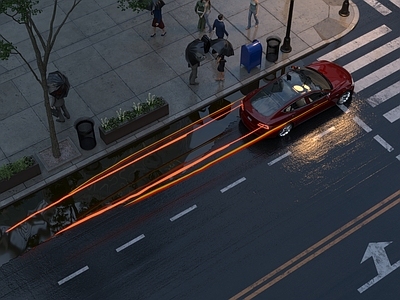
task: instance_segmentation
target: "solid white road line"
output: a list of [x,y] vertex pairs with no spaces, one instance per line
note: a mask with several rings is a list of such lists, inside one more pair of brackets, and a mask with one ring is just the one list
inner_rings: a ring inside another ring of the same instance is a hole
[[385,25],[383,25],[373,30],[338,48],[318,58],[318,60],[323,60],[334,61],[343,56],[369,43],[390,32],[392,30]]
[[359,92],[390,75],[399,70],[398,66],[400,65],[400,58],[398,58],[398,59],[390,63],[375,71],[355,82],[355,92]]
[[400,8],[400,0],[390,0],[393,4]]
[[315,138],[314,136],[314,140],[318,139],[335,130],[335,127],[333,126],[329,128],[323,132],[318,134]]
[[187,209],[176,215],[171,218],[170,219],[171,222],[176,220],[177,219],[190,212],[197,208],[197,205],[194,205],[192,206]]
[[400,105],[395,108],[389,111],[383,115],[388,121],[392,123],[399,119],[400,119]]
[[288,156],[290,156],[292,153],[289,151],[284,154],[280,156],[268,163],[269,166],[271,166],[276,163]]
[[379,2],[375,0],[364,0],[364,1],[376,10],[383,15],[387,15],[391,13],[391,10],[386,7]]
[[229,185],[219,191],[222,193],[223,193],[237,185],[246,180],[246,179],[247,178],[243,177],[238,180]]
[[400,89],[400,81],[399,81],[394,84],[388,87],[365,100],[373,107],[374,107],[382,103],[391,98],[399,93]]
[[373,62],[378,58],[382,57],[400,48],[400,37],[397,38],[385,44],[362,56],[343,66],[348,72],[352,73],[364,67]]
[[119,252],[130,246],[135,243],[144,238],[145,236],[146,235],[142,234],[141,235],[132,240],[117,248],[116,247],[116,252]]
[[58,282],[59,285],[61,285],[84,272],[88,270],[89,268],[90,267],[86,266],[68,276],[63,279],[59,281]]
[[377,135],[373,137],[375,138],[374,139],[379,143],[389,152],[393,151],[395,149],[382,138],[378,135]]
[[363,129],[364,129],[367,133],[372,131],[372,129],[365,123],[359,118],[356,116],[352,119]]

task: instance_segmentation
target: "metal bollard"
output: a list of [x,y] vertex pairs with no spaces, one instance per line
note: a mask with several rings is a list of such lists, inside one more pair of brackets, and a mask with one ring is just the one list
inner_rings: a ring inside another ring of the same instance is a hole
[[348,0],[344,0],[344,2],[343,2],[341,10],[339,11],[339,15],[343,17],[346,17],[350,15],[349,8],[349,2]]

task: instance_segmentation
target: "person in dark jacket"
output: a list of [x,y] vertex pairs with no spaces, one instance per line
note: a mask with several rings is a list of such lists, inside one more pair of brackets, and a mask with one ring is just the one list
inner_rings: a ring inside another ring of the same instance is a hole
[[217,19],[214,21],[213,26],[213,31],[215,28],[216,35],[219,39],[223,39],[225,34],[228,38],[229,35],[226,30],[225,27],[225,23],[224,25],[223,18],[224,18],[222,14],[219,14]]
[[217,66],[218,75],[217,76],[216,81],[224,81],[224,72],[226,60],[224,59],[224,55],[218,55],[217,60],[218,65]]
[[164,4],[164,2],[162,1],[157,1],[152,7],[151,13],[154,17],[152,23],[153,30],[153,34],[150,36],[153,37],[156,35],[156,27],[159,27],[162,31],[162,32],[161,36],[165,36],[166,32],[165,30],[165,26],[162,19],[162,14],[161,9]]
[[65,122],[65,117],[66,118],[69,119],[70,119],[70,115],[65,105],[65,101],[64,98],[57,98],[51,95],[50,94],[51,108],[56,111],[56,116],[59,117],[55,120],[58,122]]

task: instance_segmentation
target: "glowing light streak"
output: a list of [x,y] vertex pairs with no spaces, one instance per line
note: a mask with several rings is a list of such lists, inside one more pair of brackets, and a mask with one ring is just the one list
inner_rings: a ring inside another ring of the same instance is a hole
[[[192,133],[217,120],[211,118],[210,120],[182,135],[166,143],[165,141],[173,136],[178,134],[187,129],[195,123],[198,123],[219,113],[227,107],[224,107],[211,114],[191,124],[190,124],[179,130],[144,148],[122,160],[116,164],[108,168],[97,175],[88,180],[58,200],[47,206],[33,213],[14,225],[7,229],[6,232],[9,232],[30,219],[43,212],[59,204],[67,198],[72,196],[86,188],[100,181],[105,178],[110,176],[123,169],[146,157],[183,139]],[[133,156],[138,155],[146,151],[150,148],[155,146],[160,143],[164,143],[162,145],[129,162],[125,163],[125,162],[133,157]],[[226,111],[221,113],[221,117],[240,107],[237,103],[241,101],[241,98],[232,103],[233,107],[230,111]]]
[[132,204],[142,200],[180,182],[202,171],[224,159],[230,156],[255,143],[271,133],[267,132],[251,141],[244,144],[222,156],[216,159],[202,167],[195,170],[190,173],[151,191],[145,194],[144,193],[154,187],[164,182],[201,162],[205,160],[211,156],[227,148],[233,144],[243,139],[261,129],[262,128],[258,128],[243,136],[211,152],[205,155],[199,159],[192,162],[178,170],[159,180],[147,186],[138,192],[130,195],[105,208],[86,217],[71,224],[65,228],[56,233],[56,235],[60,234],[91,219],[104,213],[120,205],[125,203],[133,198],[141,196],[128,204]]

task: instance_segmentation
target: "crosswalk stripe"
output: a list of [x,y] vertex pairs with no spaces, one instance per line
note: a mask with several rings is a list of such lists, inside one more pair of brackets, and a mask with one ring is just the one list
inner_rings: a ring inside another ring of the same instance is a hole
[[393,4],[400,8],[400,0],[390,0]]
[[382,57],[400,48],[400,37],[397,38],[372,51],[367,54],[360,57],[345,65],[344,68],[351,73],[352,73],[371,63],[377,59],[377,57]]
[[369,32],[342,46],[318,58],[318,60],[325,60],[334,61],[343,56],[379,38],[392,31],[390,28],[385,25],[383,25]]
[[359,92],[390,75],[395,72],[399,70],[398,67],[400,64],[400,58],[398,58],[398,59],[386,65],[355,82],[355,92]]
[[388,87],[365,100],[373,107],[374,107],[382,103],[396,95],[399,94],[400,88],[400,81],[399,81],[394,84]]
[[385,25],[381,25],[381,26],[371,31],[340,47],[318,58],[318,60],[323,60],[334,61],[343,56],[369,43],[390,32],[391,32],[391,29]]
[[392,123],[399,119],[400,119],[400,105],[395,108],[389,111],[383,115],[388,121]]
[[391,10],[389,9],[379,2],[375,0],[364,0],[365,2],[371,6],[380,13],[385,16],[391,13]]

